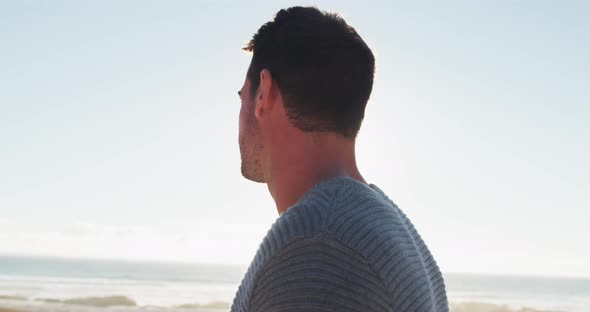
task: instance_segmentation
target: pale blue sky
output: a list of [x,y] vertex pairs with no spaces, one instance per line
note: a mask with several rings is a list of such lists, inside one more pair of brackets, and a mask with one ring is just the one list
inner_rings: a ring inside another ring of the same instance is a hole
[[358,141],[358,164],[366,179],[382,188],[413,221],[445,272],[466,272],[590,276],[589,222],[590,160],[590,78],[589,5],[583,1],[412,1],[265,1],[249,3],[222,1],[3,1],[0,8],[0,253],[38,254],[59,256],[214,262],[247,264],[278,213],[265,186],[242,179],[237,141],[238,92],[251,57],[239,49],[280,8],[304,3],[339,12],[365,38],[377,57],[376,81]]

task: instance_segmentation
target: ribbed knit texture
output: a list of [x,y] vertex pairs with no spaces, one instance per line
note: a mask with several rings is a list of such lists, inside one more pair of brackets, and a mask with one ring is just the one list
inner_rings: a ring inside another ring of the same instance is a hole
[[279,217],[268,232],[242,281],[231,308],[231,312],[328,311],[359,311],[432,312],[449,311],[443,278],[433,257],[408,218],[378,187],[372,184],[368,186],[349,177],[336,177],[320,183],[304,194],[300,200]]

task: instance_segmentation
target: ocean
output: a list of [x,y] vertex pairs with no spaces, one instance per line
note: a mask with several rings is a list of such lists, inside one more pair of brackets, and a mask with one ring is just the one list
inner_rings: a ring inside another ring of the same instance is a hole
[[[83,312],[198,311],[228,311],[240,281],[246,270],[245,266],[210,264],[166,263],[93,260],[0,256],[0,311],[8,309],[23,311],[46,312],[50,311],[63,312]],[[472,275],[466,274],[444,274],[452,312],[564,311],[573,312],[590,311],[590,279]]]

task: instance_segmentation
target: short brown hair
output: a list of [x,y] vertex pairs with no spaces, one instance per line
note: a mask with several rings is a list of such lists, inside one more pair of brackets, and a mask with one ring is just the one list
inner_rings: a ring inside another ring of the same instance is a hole
[[295,126],[303,131],[330,131],[339,133],[346,137],[352,138],[356,137],[364,117],[364,111],[372,89],[375,66],[373,53],[355,30],[336,14],[324,12],[312,7],[293,7],[279,11],[273,20],[264,24],[243,49],[254,53],[247,76],[251,83],[253,97],[258,87],[260,71],[265,68],[270,71],[282,94],[284,103],[289,119]]

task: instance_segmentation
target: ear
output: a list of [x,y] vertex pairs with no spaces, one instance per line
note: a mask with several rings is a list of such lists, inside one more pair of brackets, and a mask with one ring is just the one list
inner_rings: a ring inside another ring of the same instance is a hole
[[260,79],[258,91],[256,95],[255,117],[259,120],[271,109],[273,104],[272,100],[271,93],[273,86],[273,81],[271,73],[268,69],[262,69],[260,73]]

